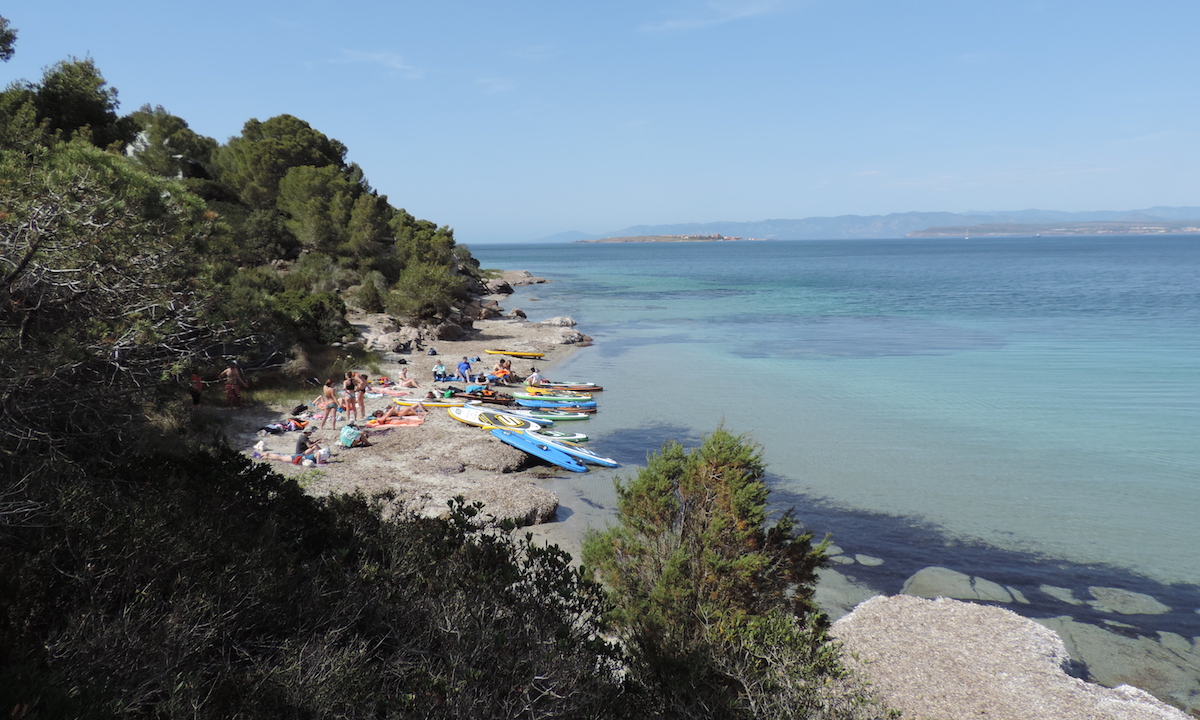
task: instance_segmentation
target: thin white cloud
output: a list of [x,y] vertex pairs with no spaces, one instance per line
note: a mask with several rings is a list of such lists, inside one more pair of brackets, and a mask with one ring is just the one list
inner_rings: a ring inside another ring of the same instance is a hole
[[645,32],[679,32],[706,28],[748,18],[763,16],[777,11],[787,4],[787,0],[710,0],[701,7],[695,8],[683,16],[661,22],[644,24],[639,29]]
[[342,58],[333,62],[368,64],[384,68],[394,74],[398,74],[410,79],[418,79],[423,75],[423,71],[405,61],[401,55],[389,52],[365,52],[354,50],[341,50]]

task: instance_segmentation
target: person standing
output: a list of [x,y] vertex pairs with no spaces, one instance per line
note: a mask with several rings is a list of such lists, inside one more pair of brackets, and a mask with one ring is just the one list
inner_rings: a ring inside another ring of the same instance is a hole
[[242,389],[248,387],[248,384],[244,377],[236,360],[231,360],[227,368],[220,374],[219,378],[224,381],[225,392],[227,400],[231,406],[241,408]]
[[324,429],[327,421],[332,416],[332,428],[336,431],[337,414],[339,403],[338,398],[334,389],[334,382],[331,377],[325,383],[322,390],[322,399],[324,403],[324,413],[322,417],[320,428]]
[[351,371],[347,371],[342,385],[345,405],[348,415],[348,419],[356,420],[358,416],[357,408],[358,408],[357,402],[358,376]]
[[193,410],[200,405],[202,392],[204,387],[204,382],[202,378],[195,367],[190,370],[189,387],[191,397]]
[[360,418],[364,420],[367,418],[365,407],[365,398],[369,385],[369,378],[367,374],[362,373],[357,376],[356,383],[356,394],[357,412]]
[[471,382],[471,365],[466,356],[465,355],[457,365],[457,378],[462,380],[465,384]]

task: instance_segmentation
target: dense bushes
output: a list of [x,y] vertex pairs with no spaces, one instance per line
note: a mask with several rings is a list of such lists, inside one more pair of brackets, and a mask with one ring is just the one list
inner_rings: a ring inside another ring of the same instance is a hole
[[162,717],[430,717],[619,716],[625,712],[612,649],[598,637],[599,596],[556,549],[541,549],[502,533],[477,533],[468,520],[476,508],[459,506],[449,520],[384,521],[378,503],[359,496],[313,500],[288,481],[230,451],[213,450],[178,457],[146,456],[113,468],[119,479],[92,478],[40,492],[37,519],[13,531],[0,560],[0,709],[31,707],[28,717],[150,715]]

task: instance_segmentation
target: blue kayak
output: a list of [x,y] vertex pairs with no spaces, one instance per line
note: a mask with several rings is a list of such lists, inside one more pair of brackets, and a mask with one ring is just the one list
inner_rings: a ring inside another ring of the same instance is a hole
[[556,408],[561,409],[570,407],[589,408],[594,408],[598,406],[595,400],[567,401],[536,400],[532,399],[517,398],[515,402],[519,405],[524,407],[541,408]]
[[490,432],[503,442],[534,456],[573,472],[586,472],[587,468],[573,457],[560,450],[551,447],[547,444],[526,436],[522,433],[502,428],[495,428]]

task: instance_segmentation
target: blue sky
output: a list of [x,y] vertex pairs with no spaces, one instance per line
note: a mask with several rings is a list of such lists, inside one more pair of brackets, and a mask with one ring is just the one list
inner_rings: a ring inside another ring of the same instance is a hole
[[454,227],[460,243],[519,242],[569,230],[597,233],[634,225],[922,211],[1017,210],[1122,210],[1160,205],[1200,205],[1200,41],[1200,3],[1184,0],[1142,2],[989,0],[754,0],[647,2],[414,2],[212,1],[204,3],[5,0],[0,11],[19,32],[15,58],[0,67],[0,80],[39,79],[45,67],[71,56],[92,56],[128,113],[147,103],[163,106],[218,142],[238,134],[245,120],[290,113],[346,144],[374,187],[416,216]]

